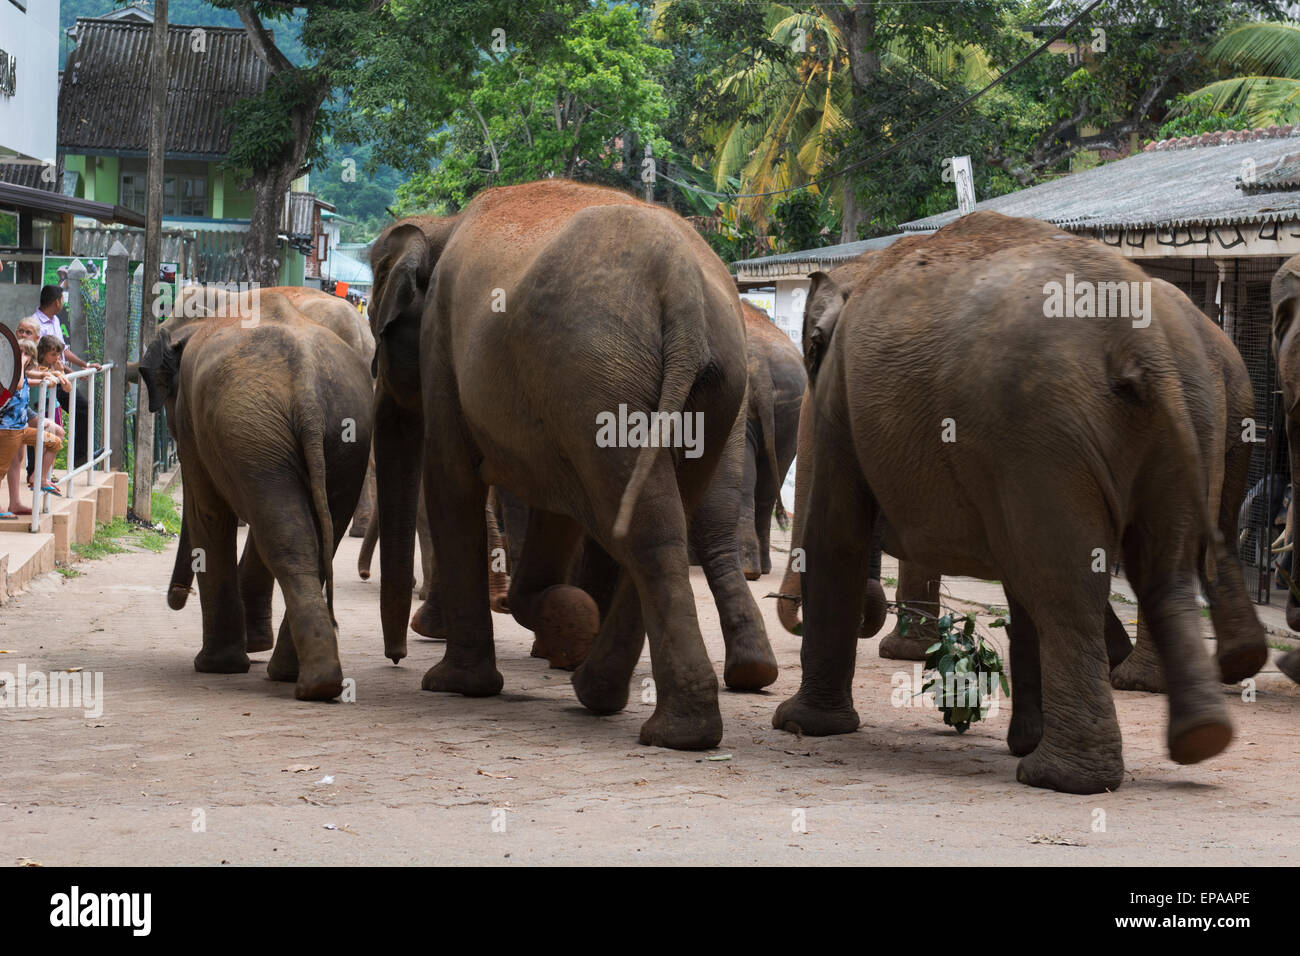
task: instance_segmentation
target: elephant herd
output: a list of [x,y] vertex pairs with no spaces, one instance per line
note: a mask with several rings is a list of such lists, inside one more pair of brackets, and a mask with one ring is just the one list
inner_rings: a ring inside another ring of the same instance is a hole
[[[728,687],[754,692],[776,681],[777,667],[748,579],[770,571],[768,527],[797,444],[799,462],[792,552],[777,610],[784,626],[802,634],[800,689],[774,713],[775,728],[811,735],[851,733],[860,725],[851,695],[857,642],[884,624],[881,550],[899,557],[902,612],[936,610],[942,573],[998,579],[1007,590],[1013,703],[1008,742],[1024,784],[1086,794],[1120,786],[1124,760],[1110,685],[1168,692],[1168,753],[1180,764],[1207,760],[1228,746],[1233,728],[1220,684],[1250,677],[1267,661],[1265,638],[1229,550],[1250,456],[1239,423],[1255,414],[1248,375],[1231,342],[1180,293],[1106,247],[1039,222],[979,212],[812,278],[800,351],[760,313],[739,301],[727,268],[684,219],[612,189],[549,180],[482,191],[455,217],[413,217],[391,224],[373,244],[370,328],[341,300],[302,289],[261,289],[249,304],[198,291],[162,325],[138,367],[153,409],[166,407],[185,472],[183,527],[168,602],[181,608],[196,576],[204,622],[198,671],[246,672],[249,652],[274,648],[267,675],[294,683],[300,700],[331,700],[343,690],[334,619],[332,559],[373,467],[384,655],[405,657],[408,627],[446,638],[445,656],[422,677],[423,689],[486,697],[502,690],[490,612],[506,610],[535,635],[534,653],[571,668],[577,699],[598,715],[621,711],[647,635],[657,696],[641,742],[686,750],[716,747],[723,735],[717,676],[705,650],[687,569],[701,564],[719,613]],[[1071,288],[1134,289],[1131,314],[1053,319],[1044,292],[1067,279]],[[1136,647],[1109,607],[1110,566],[1121,559],[1140,604]],[[882,641],[881,656],[922,659],[934,633],[923,619]],[[1279,295],[1275,282],[1275,346],[1287,382],[1293,300]],[[1218,644],[1213,659],[1201,646],[1198,591],[1205,591]],[[421,607],[411,616],[416,531],[425,560]],[[286,616],[273,643],[269,602],[274,581],[285,594]],[[236,560],[237,521],[250,526],[243,557]]]

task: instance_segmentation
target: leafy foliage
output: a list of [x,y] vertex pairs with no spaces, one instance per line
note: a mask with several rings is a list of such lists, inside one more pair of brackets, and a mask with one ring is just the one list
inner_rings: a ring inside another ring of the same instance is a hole
[[[922,693],[935,689],[938,708],[944,713],[944,723],[962,734],[975,722],[980,721],[988,705],[984,694],[995,674],[1003,695],[1010,697],[1010,689],[1001,660],[995,648],[985,642],[976,631],[976,617],[972,612],[964,616],[960,630],[954,629],[954,616],[949,611],[937,619],[938,641],[926,649],[926,669],[933,673],[922,689]],[[991,627],[1005,627],[1005,619],[1000,618],[990,623]],[[909,618],[900,618],[900,629],[905,635]]]

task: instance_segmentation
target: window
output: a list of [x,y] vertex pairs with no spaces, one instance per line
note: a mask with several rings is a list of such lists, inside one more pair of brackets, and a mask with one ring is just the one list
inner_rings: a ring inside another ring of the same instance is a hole
[[[206,187],[206,178],[201,175],[166,175],[163,181],[163,216],[207,216]],[[121,174],[120,204],[141,213],[145,212],[147,189],[145,173],[129,172]]]

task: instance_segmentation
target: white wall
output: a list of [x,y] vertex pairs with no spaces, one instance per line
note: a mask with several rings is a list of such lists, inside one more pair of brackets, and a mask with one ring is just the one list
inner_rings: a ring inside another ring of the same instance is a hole
[[779,279],[775,281],[775,310],[772,320],[802,349],[802,323],[805,304],[810,283],[805,277],[795,279]]
[[10,0],[0,0],[0,50],[16,58],[16,91],[13,97],[0,94],[0,153],[11,152],[35,159],[53,161],[56,155],[59,34],[59,0],[20,0],[26,8],[25,12]]

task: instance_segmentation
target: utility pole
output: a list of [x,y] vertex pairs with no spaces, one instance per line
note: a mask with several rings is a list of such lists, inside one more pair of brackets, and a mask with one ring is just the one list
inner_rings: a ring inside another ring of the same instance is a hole
[[[161,224],[163,199],[166,108],[168,77],[167,51],[168,39],[168,0],[155,0],[149,72],[150,82],[145,251],[138,340],[141,356],[155,338],[158,295],[161,272]],[[135,460],[133,502],[132,507],[137,517],[150,521],[153,479],[154,416],[149,412],[145,388],[138,389],[135,429]]]

